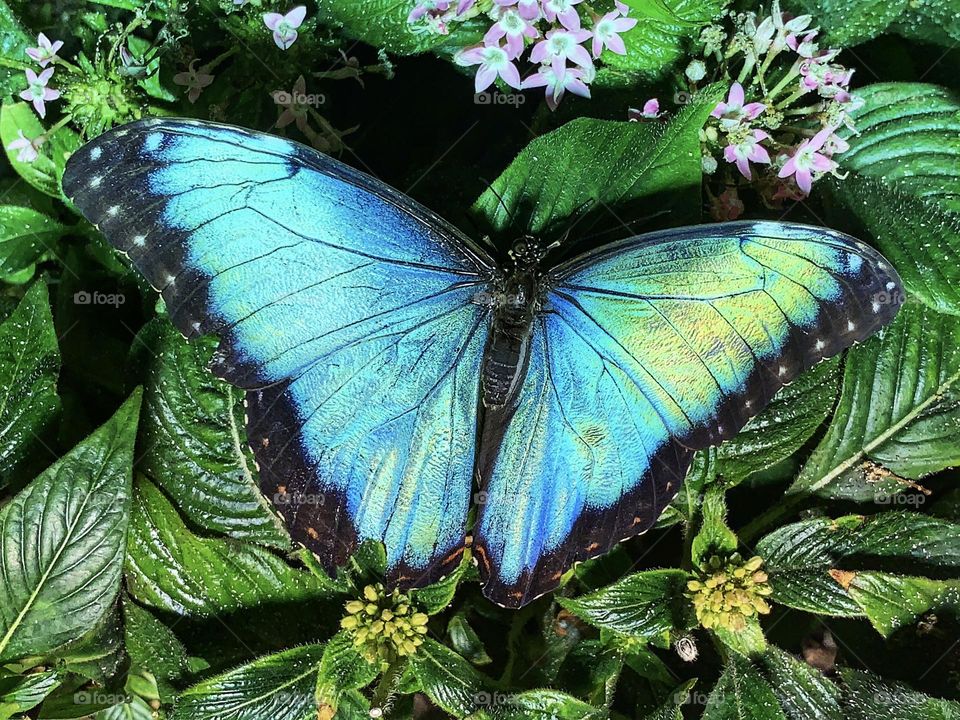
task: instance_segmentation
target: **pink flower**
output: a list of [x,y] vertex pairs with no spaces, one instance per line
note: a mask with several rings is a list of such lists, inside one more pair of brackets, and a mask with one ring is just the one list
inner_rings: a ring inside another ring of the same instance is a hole
[[530,60],[534,63],[542,63],[551,62],[556,72],[560,72],[559,68],[566,66],[564,60],[568,59],[583,68],[593,68],[593,62],[589,52],[580,44],[590,37],[590,32],[586,30],[568,30],[560,28],[556,28],[547,32],[545,39],[536,44],[530,54]]
[[519,72],[506,50],[497,46],[482,46],[463,50],[456,57],[456,61],[463,66],[479,65],[475,80],[475,92],[480,93],[487,89],[499,75],[509,86],[521,90],[522,84]]
[[661,114],[659,102],[657,98],[651,98],[645,102],[642,110],[631,108],[628,111],[628,120],[635,121],[659,118]]
[[18,150],[17,161],[25,163],[31,163],[39,157],[38,149],[43,140],[39,138],[32,140],[25,137],[22,130],[18,130],[18,138],[12,141],[6,148],[9,151]]
[[579,14],[574,6],[583,1],[581,0],[546,0],[543,4],[543,14],[550,23],[558,21],[566,28],[570,30],[579,30],[581,26]]
[[763,103],[755,102],[744,105],[745,94],[742,85],[735,81],[730,88],[726,102],[720,102],[711,113],[712,116],[721,120],[721,125],[727,128],[731,128],[743,120],[752,120],[764,111],[765,107]]
[[195,59],[190,62],[187,71],[178,73],[173,76],[173,82],[178,85],[188,87],[188,92],[187,96],[190,103],[194,103],[200,95],[203,89],[209,86],[214,81],[214,76],[197,70],[195,66],[200,60]]
[[617,9],[606,14],[596,22],[593,28],[593,40],[592,49],[594,57],[599,58],[605,47],[616,54],[625,55],[627,51],[623,40],[619,37],[619,33],[625,32],[633,28],[637,23],[636,19],[624,17],[630,8],[618,2]]
[[847,86],[852,78],[853,70],[829,62],[835,55],[835,51],[829,51],[822,55],[803,62],[800,67],[801,85],[806,90],[818,89],[821,95],[831,99]]
[[45,67],[51,62],[57,59],[57,52],[64,45],[63,41],[59,41],[51,42],[42,31],[37,37],[38,48],[27,48],[26,52],[29,57],[39,63],[40,67]]
[[277,46],[282,50],[288,49],[298,38],[297,28],[301,26],[306,16],[306,6],[297,6],[284,15],[277,13],[267,13],[263,15],[264,22],[268,29],[273,30],[273,38]]
[[818,46],[814,41],[818,33],[817,29],[809,32],[801,39],[797,35],[790,33],[786,38],[786,45],[792,50],[798,53],[801,57],[809,59],[813,57],[818,51]]
[[522,54],[524,47],[524,38],[534,38],[539,37],[539,32],[530,22],[522,17],[518,11],[510,9],[502,13],[499,20],[488,30],[484,37],[484,44],[488,46],[497,46],[502,38],[506,37],[506,49],[511,59],[516,59]]
[[31,101],[37,113],[41,118],[45,117],[46,111],[44,103],[59,98],[61,93],[57,90],[46,86],[55,71],[53,67],[43,70],[38,76],[32,69],[26,69],[25,73],[28,84],[28,88],[20,93],[20,97],[26,101]]
[[718,222],[732,221],[741,216],[745,208],[743,202],[739,199],[736,188],[732,188],[724,191],[717,197],[712,198],[711,202],[710,211],[711,217]]
[[531,21],[535,21],[541,17],[541,9],[539,0],[495,0],[496,5],[502,8],[506,8],[516,6],[520,16],[526,20]]
[[583,69],[566,67],[561,63],[558,68],[557,62],[551,65],[542,65],[537,73],[525,79],[522,84],[523,89],[535,87],[545,87],[546,101],[551,110],[556,110],[566,91],[582,97],[590,98],[590,91],[585,81],[586,74]]
[[790,13],[781,12],[778,0],[774,0],[771,6],[771,14],[757,26],[754,38],[754,45],[756,52],[760,54],[769,50],[775,54],[783,50],[787,43],[787,37],[792,34],[799,33],[807,29],[812,21],[811,15],[802,15],[794,17]]
[[813,178],[813,172],[830,172],[836,164],[825,155],[817,152],[823,148],[828,138],[832,135],[834,128],[828,127],[817,133],[813,138],[806,140],[800,144],[793,155],[784,165],[778,174],[780,178],[794,177],[797,185],[804,194],[808,195],[811,190]]
[[735,163],[741,174],[748,180],[752,180],[752,171],[750,167],[751,162],[759,164],[770,164],[770,158],[766,149],[759,144],[762,140],[768,139],[769,135],[765,132],[760,130],[754,130],[745,137],[742,142],[728,145],[724,150],[724,158],[731,163]]

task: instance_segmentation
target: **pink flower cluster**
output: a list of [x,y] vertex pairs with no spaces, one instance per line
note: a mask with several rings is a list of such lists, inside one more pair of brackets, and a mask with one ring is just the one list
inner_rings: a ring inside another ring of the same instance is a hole
[[[39,116],[44,119],[46,115],[46,103],[58,99],[61,91],[47,86],[55,71],[55,67],[47,67],[59,59],[57,52],[64,46],[62,41],[52,41],[43,33],[39,33],[37,40],[37,47],[25,49],[27,56],[39,65],[42,70],[38,73],[29,68],[24,71],[27,83],[27,89],[19,93],[20,98],[31,103]],[[22,130],[18,130],[18,136],[5,148],[10,151],[16,151],[18,162],[31,163],[39,157],[39,148],[46,138],[42,135],[32,139],[25,136]]]
[[[733,78],[725,100],[718,103],[701,135],[704,172],[718,181],[725,190],[711,195],[713,217],[727,220],[743,211],[735,192],[739,182],[752,182],[766,204],[777,207],[784,199],[801,200],[810,194],[814,182],[827,173],[836,173],[838,165],[833,156],[850,148],[836,132],[843,124],[853,130],[850,114],[863,103],[848,89],[854,71],[834,62],[840,50],[818,48],[817,29],[810,29],[812,19],[810,15],[793,16],[780,10],[778,1],[774,0],[770,15],[762,19],[750,12],[734,16],[735,31],[730,35],[722,26],[709,26],[700,37],[704,47],[703,59],[694,60],[685,74],[692,80],[706,77],[705,63],[716,62],[720,73]],[[695,80],[689,90],[696,91]],[[727,167],[718,173],[724,161]]]
[[[480,44],[460,50],[455,61],[464,66],[477,66],[474,89],[479,93],[485,91],[499,78],[508,86],[517,89],[544,88],[548,106],[554,110],[567,92],[586,98],[590,97],[589,85],[596,73],[595,63],[605,50],[622,55],[628,51],[620,34],[633,28],[638,21],[628,17],[629,7],[617,0],[613,10],[603,15],[591,13],[586,28],[578,6],[584,0],[493,0],[492,7],[484,14],[493,22]],[[450,32],[450,25],[482,14],[477,0],[426,0],[415,7],[408,19],[416,31],[444,34]],[[527,59],[536,67],[523,78],[518,64],[529,49]]]

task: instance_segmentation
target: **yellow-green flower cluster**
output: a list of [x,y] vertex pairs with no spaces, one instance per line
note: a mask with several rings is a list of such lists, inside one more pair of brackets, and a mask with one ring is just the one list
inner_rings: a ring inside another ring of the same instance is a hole
[[388,593],[381,584],[364,586],[363,598],[346,603],[347,615],[341,620],[341,626],[351,634],[355,645],[369,662],[390,663],[401,657],[412,655],[423,642],[422,636],[427,632],[428,616],[421,612],[414,612],[408,596],[395,590]]
[[724,628],[733,632],[745,629],[747,619],[770,612],[770,607],[764,598],[772,593],[772,589],[767,582],[769,576],[761,570],[763,561],[761,557],[755,556],[744,562],[739,554],[735,553],[725,559],[715,556],[711,557],[700,579],[688,581],[688,594],[694,605],[698,621],[706,628]]

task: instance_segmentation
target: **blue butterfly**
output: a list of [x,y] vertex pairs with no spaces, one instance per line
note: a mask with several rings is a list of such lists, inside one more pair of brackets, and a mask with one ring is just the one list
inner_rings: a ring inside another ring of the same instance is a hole
[[278,137],[192,120],[149,119],[114,129],[81,148],[69,161],[63,181],[64,192],[161,293],[173,323],[189,338],[215,332],[221,340],[212,362],[213,373],[247,391],[248,431],[265,496],[289,500],[276,506],[294,538],[312,550],[331,572],[365,539],[385,544],[389,583],[404,588],[423,586],[449,573],[462,559],[475,480],[480,489],[472,546],[488,598],[515,608],[556,587],[566,569],[650,528],[680,488],[694,451],[729,439],[787,383],[813,365],[872,334],[896,315],[901,284],[896,273],[874,249],[834,231],[788,223],[744,222],[675,229],[633,237],[548,268],[543,249],[528,237],[516,242],[507,266],[427,209],[371,177],[296,143]]

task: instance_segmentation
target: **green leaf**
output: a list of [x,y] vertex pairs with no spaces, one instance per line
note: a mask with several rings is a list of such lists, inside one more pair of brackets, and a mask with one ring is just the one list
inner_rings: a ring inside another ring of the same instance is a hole
[[32,267],[44,254],[67,230],[64,226],[49,216],[30,208],[3,204],[0,208],[0,279],[4,279]]
[[638,637],[654,637],[666,632],[691,627],[691,608],[684,595],[686,584],[692,577],[687,573],[676,568],[638,572],[627,576],[612,585],[592,593],[576,598],[556,597],[557,603],[578,617],[595,626]]
[[411,669],[422,690],[434,703],[447,712],[459,717],[463,717],[492,704],[495,697],[490,690],[490,682],[475,671],[465,659],[431,638],[425,637],[423,643],[409,659]]
[[453,650],[464,657],[474,665],[486,665],[493,662],[482,641],[463,614],[458,614],[450,619],[447,629],[448,641]]
[[786,720],[773,690],[756,667],[746,659],[733,654],[727,663],[720,678],[708,697],[702,720]]
[[955,6],[948,0],[924,0],[920,2],[905,0],[798,0],[796,4],[805,11],[814,15],[814,22],[826,31],[826,36],[831,47],[850,47],[876,38],[889,28],[905,36],[929,42],[948,44],[960,41],[960,25]]
[[60,354],[46,287],[43,282],[36,282],[27,292],[15,311],[0,326],[0,488],[22,474],[21,468],[28,472],[33,470],[35,465],[49,461],[45,440],[53,434],[61,404],[56,389],[60,365]]
[[960,581],[931,579],[917,576],[928,574],[934,577],[956,576],[960,568],[960,525],[913,512],[888,512],[871,517],[847,516],[832,520],[820,518],[787,525],[767,535],[757,544],[757,552],[764,558],[775,602],[811,612],[846,617],[866,616],[882,634],[889,635],[931,609],[957,601]]
[[697,681],[697,679],[687,681],[674,689],[667,700],[662,704],[658,710],[653,713],[646,716],[644,720],[683,720],[683,715],[681,708],[689,703],[691,699],[691,692]]
[[428,615],[434,615],[440,613],[450,605],[454,598],[458,584],[466,571],[471,567],[471,561],[464,556],[457,568],[446,577],[434,584],[411,591],[411,597],[420,609]]
[[701,511],[701,526],[691,545],[691,559],[696,568],[705,569],[711,556],[718,555],[722,557],[735,553],[739,545],[737,537],[726,523],[727,510],[724,487],[717,485],[710,485],[703,496]]
[[488,713],[495,720],[593,720],[607,716],[605,712],[565,693],[549,689],[540,689],[511,694],[504,697],[504,702],[494,702]]
[[0,675],[0,720],[5,720],[36,707],[61,683],[60,671],[56,670],[47,670],[24,675]]
[[852,348],[847,355],[841,396],[827,433],[800,473],[789,492],[888,503],[892,494],[908,485],[894,476],[913,480],[960,463],[960,445],[955,441],[960,423],[960,318],[939,314],[922,305],[909,302],[903,306],[894,322],[866,343]]
[[347,633],[341,630],[326,643],[320,664],[316,684],[316,695],[319,702],[329,706],[333,711],[337,710],[340,698],[344,692],[360,689],[371,683],[378,676],[379,668],[366,660],[360,653]]
[[185,675],[188,670],[188,657],[185,648],[171,630],[146,609],[142,608],[128,597],[124,597],[122,606],[124,622],[125,645],[133,667],[141,670],[148,671],[155,677],[160,698],[165,702],[171,702],[175,693],[172,683]]
[[622,73],[638,74],[648,79],[663,75],[674,64],[688,54],[691,42],[697,39],[703,27],[720,16],[729,0],[624,0],[630,8],[629,16],[639,21],[634,27],[621,35],[627,50],[626,55],[619,55],[608,50],[600,57],[608,66]]
[[960,715],[960,702],[934,698],[914,690],[903,684],[883,679],[873,674],[844,667],[840,672],[843,695],[842,701],[847,720],[874,720],[878,718],[896,718],[896,720],[956,720]]
[[305,600],[323,597],[325,593],[311,574],[296,570],[268,550],[252,544],[197,536],[186,527],[174,508],[158,488],[146,478],[137,477],[127,559],[127,583],[132,596],[142,603],[182,615],[207,616],[273,602]]
[[789,720],[845,720],[845,715],[839,704],[839,689],[812,667],[770,644],[764,653],[756,657],[755,662],[775,694],[782,710]]
[[745,657],[752,657],[764,651],[768,646],[762,627],[757,617],[746,617],[744,628],[736,631],[720,626],[711,628],[711,632],[728,648],[738,654]]
[[93,720],[155,720],[155,714],[151,707],[141,697],[132,697],[124,702],[98,712],[93,715]]
[[843,171],[850,172],[848,177],[822,184],[836,207],[830,217],[858,236],[869,237],[899,272],[909,293],[939,311],[960,314],[960,139],[960,99],[956,92],[933,85],[916,83],[880,83],[857,91],[866,104],[852,115],[859,132],[845,132],[851,148],[837,157]]
[[392,53],[407,55],[421,53],[431,50],[439,52],[452,52],[480,41],[489,24],[478,20],[455,26],[448,35],[414,32],[407,19],[415,4],[407,0],[366,0],[354,3],[337,0],[317,0],[318,21],[325,24],[338,26],[342,32],[348,36]]
[[5,560],[0,589],[0,660],[47,653],[77,638],[102,618],[112,606],[120,581],[128,523],[134,442],[141,396],[139,389],[126,401],[113,418],[44,472],[0,511],[0,554]]
[[476,202],[473,210],[485,217],[494,229],[501,232],[510,228],[512,218],[520,226],[512,229],[540,234],[588,206],[595,205],[593,211],[603,217],[612,212],[618,215],[645,199],[648,211],[673,210],[672,223],[699,218],[701,170],[699,132],[722,94],[720,87],[712,86],[698,95],[695,101],[667,123],[633,123],[580,118],[532,141]]
[[8,149],[10,144],[19,137],[18,131],[22,130],[25,137],[32,140],[42,136],[45,131],[30,105],[22,102],[16,103],[4,103],[0,111],[0,138],[8,161],[17,173],[28,183],[42,192],[56,198],[61,198],[60,182],[67,159],[81,144],[79,136],[73,131],[66,127],[59,128],[41,145],[39,157],[32,162],[27,163],[17,160],[18,151]]
[[291,720],[316,720],[317,709],[314,693],[317,673],[324,651],[324,646],[315,644],[295,648],[276,654],[264,657],[193,686],[180,695],[172,716],[172,720]]
[[25,54],[25,49],[31,45],[31,39],[5,0],[0,0],[0,97],[20,91],[26,88],[26,79],[23,71],[31,65],[29,57]]
[[134,351],[146,370],[144,381],[144,406],[138,443],[144,449],[137,467],[165,490],[192,524],[208,530],[285,549],[291,544],[280,521],[258,489],[245,436],[242,392],[213,376],[207,367],[217,342],[210,338],[187,342],[166,320],[155,319],[138,334]]
[[717,450],[716,472],[728,487],[741,482],[752,474],[769,468],[791,456],[809,440],[831,413],[839,393],[840,358],[836,357],[821,363],[778,392],[768,407],[749,422],[735,437],[721,445]]

